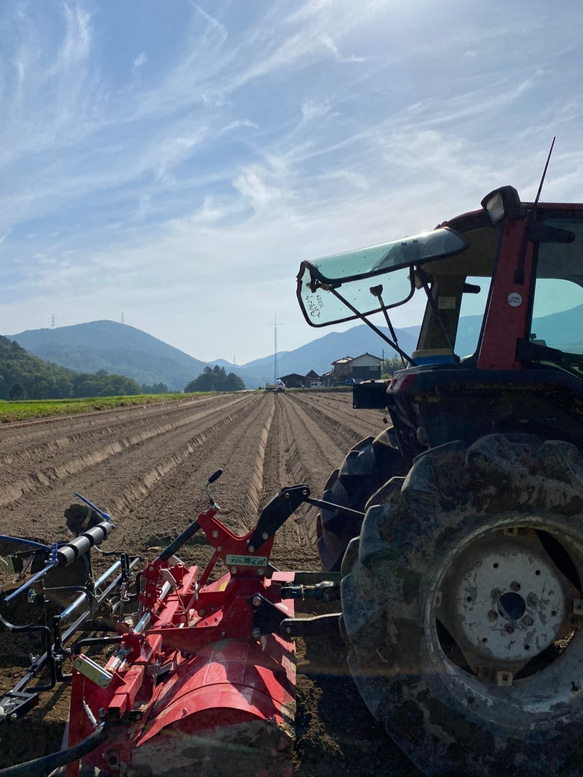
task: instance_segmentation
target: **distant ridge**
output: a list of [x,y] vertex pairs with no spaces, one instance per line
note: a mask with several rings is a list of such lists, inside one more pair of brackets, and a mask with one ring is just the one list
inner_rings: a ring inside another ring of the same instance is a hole
[[196,359],[152,336],[130,326],[106,320],[64,327],[30,330],[14,335],[9,338],[40,358],[76,371],[93,373],[102,370],[115,374],[121,374],[131,378],[142,384],[165,383],[170,390],[182,391],[187,383],[203,371],[207,363]]
[[[181,391],[208,366],[219,365],[241,377],[247,388],[255,388],[273,380],[273,355],[241,365],[233,365],[221,359],[211,362],[203,362],[134,327],[106,320],[64,327],[28,330],[9,337],[29,352],[44,360],[77,371],[93,373],[100,370],[129,377],[141,384],[165,383],[170,390]],[[331,332],[293,351],[278,353],[278,375],[294,373],[306,375],[311,369],[320,374],[330,371],[333,361],[346,355],[357,356],[367,352],[380,356],[393,354],[391,349],[373,332],[364,323],[343,333]],[[408,331],[399,334],[401,346],[406,350],[414,348],[416,337]]]
[[[274,354],[240,365],[234,365],[222,359],[211,362],[203,362],[134,327],[111,321],[96,321],[73,326],[26,331],[9,337],[29,352],[42,359],[76,371],[93,373],[101,370],[131,378],[142,384],[164,383],[172,391],[183,391],[186,384],[202,373],[206,367],[218,365],[240,376],[248,388],[255,388],[273,381]],[[392,357],[396,353],[364,323],[341,333],[330,332],[292,351],[278,353],[278,378],[293,373],[305,375],[311,370],[321,375],[331,370],[332,362],[345,356],[356,357],[367,352],[376,356]],[[579,334],[583,305],[576,308],[540,318],[535,325],[538,337],[561,345],[564,349],[579,352],[583,347]],[[482,320],[481,316],[464,317],[463,336],[459,337],[456,346],[458,355],[465,356],[474,353]],[[410,354],[416,348],[419,326],[397,329],[399,345]],[[387,335],[387,328],[378,327]]]

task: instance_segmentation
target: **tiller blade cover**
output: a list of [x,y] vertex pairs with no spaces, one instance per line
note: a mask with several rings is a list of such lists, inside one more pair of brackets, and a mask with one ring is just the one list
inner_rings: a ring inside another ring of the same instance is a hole
[[[83,759],[83,765],[97,767],[102,775],[226,775],[230,777],[291,775],[295,703],[295,644],[279,634],[279,623],[294,616],[294,601],[284,593],[294,578],[294,572],[277,572],[268,564],[275,530],[283,521],[273,520],[274,508],[271,503],[259,538],[256,527],[243,537],[234,536],[216,517],[216,504],[196,519],[214,548],[212,559],[201,574],[196,566],[187,568],[173,555],[163,552],[143,569],[140,584],[140,611],[132,623],[118,623],[121,636],[112,638],[116,652],[103,666],[81,653],[74,660],[68,746],[72,749],[91,735],[97,723],[105,722],[108,730],[103,742]],[[214,565],[220,558],[228,571],[219,579],[210,581]],[[67,765],[67,777],[79,775],[79,760]],[[291,497],[283,496],[279,501],[285,506]]]

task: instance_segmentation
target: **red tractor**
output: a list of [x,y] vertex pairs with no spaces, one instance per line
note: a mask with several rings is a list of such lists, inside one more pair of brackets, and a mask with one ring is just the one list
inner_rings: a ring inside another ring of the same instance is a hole
[[[583,204],[522,203],[515,189],[507,185],[484,197],[481,209],[453,218],[425,234],[301,264],[296,292],[307,323],[319,327],[359,318],[373,328],[404,360],[393,380],[354,385],[354,407],[387,409],[390,422],[385,431],[356,445],[328,481],[323,500],[367,513],[363,521],[337,507],[323,508],[318,519],[319,551],[324,569],[342,571],[341,597],[344,629],[350,646],[349,668],[371,713],[420,769],[430,775],[581,775],[580,735],[583,718],[583,457]],[[399,344],[391,316],[397,305],[425,306],[416,350],[409,354]],[[382,329],[369,322],[371,314],[385,316]]]

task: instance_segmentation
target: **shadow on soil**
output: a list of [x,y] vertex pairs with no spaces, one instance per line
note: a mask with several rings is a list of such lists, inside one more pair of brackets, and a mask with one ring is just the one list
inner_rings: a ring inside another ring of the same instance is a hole
[[296,734],[294,777],[422,777],[421,773],[392,742],[381,725],[371,716],[350,676],[346,661],[347,652],[340,636],[332,634],[309,639],[305,642],[298,640],[298,658]]

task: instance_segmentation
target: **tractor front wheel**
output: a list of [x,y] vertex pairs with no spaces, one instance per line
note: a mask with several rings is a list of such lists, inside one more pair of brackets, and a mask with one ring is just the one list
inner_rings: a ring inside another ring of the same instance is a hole
[[[336,505],[362,511],[376,491],[393,476],[403,474],[408,468],[397,446],[392,428],[387,428],[375,438],[371,436],[362,440],[353,447],[346,456],[340,467],[332,472],[324,488],[323,499]],[[359,535],[362,522],[336,509],[323,509],[317,519],[318,550],[323,569],[327,571],[335,571],[340,569],[344,554],[350,541]]]
[[368,708],[416,765],[428,775],[580,775],[583,708],[583,461],[576,446],[560,441],[541,441],[530,436],[494,434],[481,439],[470,446],[458,441],[430,450],[417,458],[406,479],[394,478],[385,494],[385,503],[370,507],[362,526],[357,559],[342,583],[342,602],[351,671]]

